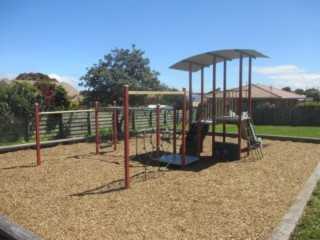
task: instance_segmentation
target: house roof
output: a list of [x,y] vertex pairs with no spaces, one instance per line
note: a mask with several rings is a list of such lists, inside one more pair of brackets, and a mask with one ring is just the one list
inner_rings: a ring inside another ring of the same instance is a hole
[[[304,99],[307,97],[304,95],[300,95],[293,92],[289,92],[284,90],[261,84],[251,84],[251,95],[252,99]],[[227,96],[231,96],[235,98],[238,98],[239,94],[239,88],[234,88],[227,91]],[[243,85],[243,90],[242,94],[245,99],[248,95],[248,85],[244,86]],[[222,98],[223,96],[223,92],[217,92],[216,95],[217,98]],[[212,93],[208,93],[210,94],[206,94],[206,97],[211,98],[212,97]]]
[[1,79],[0,81],[0,85],[10,85],[11,81],[12,80],[10,80],[6,78],[7,79]]

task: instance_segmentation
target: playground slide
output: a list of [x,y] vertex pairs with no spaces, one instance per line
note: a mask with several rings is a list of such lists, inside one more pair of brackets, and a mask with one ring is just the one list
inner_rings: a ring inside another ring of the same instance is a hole
[[253,124],[252,119],[250,118],[246,119],[243,119],[242,121],[243,129],[242,134],[242,138],[246,140],[249,138],[250,142],[250,145],[254,145],[258,143],[261,144],[261,139],[257,137]]

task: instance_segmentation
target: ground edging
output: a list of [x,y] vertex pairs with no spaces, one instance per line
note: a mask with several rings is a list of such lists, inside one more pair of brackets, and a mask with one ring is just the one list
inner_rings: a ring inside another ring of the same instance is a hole
[[298,194],[279,224],[273,231],[268,240],[289,240],[304,211],[304,209],[320,178],[320,162],[314,171],[307,181],[302,189]]

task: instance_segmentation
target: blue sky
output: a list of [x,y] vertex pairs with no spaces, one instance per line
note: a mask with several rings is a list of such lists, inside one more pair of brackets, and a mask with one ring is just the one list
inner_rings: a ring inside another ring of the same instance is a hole
[[[160,72],[160,81],[170,86],[180,89],[188,86],[188,72],[169,69],[169,66],[185,58],[205,52],[226,49],[253,49],[271,57],[253,60],[253,82],[281,88],[287,86],[293,89],[302,88],[320,87],[320,0],[271,0],[267,1],[247,0],[227,0],[223,1],[213,0],[165,0],[157,1],[137,0],[133,1],[115,0],[95,0],[85,1],[47,0],[0,0],[0,79],[7,77],[11,79],[24,72],[41,72],[70,83],[76,88],[80,77],[86,73],[86,69],[99,61],[114,48],[131,48],[132,43],[145,52],[145,57],[149,58],[151,68]],[[238,61],[234,60],[228,64],[228,88],[237,86],[238,76]],[[211,91],[211,68],[205,69],[205,91]],[[200,91],[200,73],[194,73],[194,91]],[[218,68],[218,86],[222,86],[222,64]],[[247,68],[246,60],[243,69]]]

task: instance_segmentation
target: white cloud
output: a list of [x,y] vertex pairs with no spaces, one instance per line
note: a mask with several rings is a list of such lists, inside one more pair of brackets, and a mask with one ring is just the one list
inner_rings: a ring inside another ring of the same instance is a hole
[[281,75],[269,76],[269,79],[273,80],[275,84],[281,87],[283,87],[290,86],[293,90],[299,88],[303,89],[310,88],[318,88],[320,85],[320,74],[285,74]]
[[16,73],[2,73],[4,72],[0,73],[0,79],[7,78],[10,80],[14,79],[19,75]]
[[64,82],[68,83],[74,87],[76,88],[80,87],[78,85],[80,81],[79,80],[77,77],[73,76],[61,76],[55,73],[52,73],[47,75],[51,78],[54,78],[58,80],[60,82]]
[[297,66],[293,65],[279,65],[281,66],[267,67],[254,67],[253,70],[255,72],[268,75],[271,74],[279,74],[296,73],[301,73],[305,70]]
[[285,87],[289,87],[293,90],[299,88],[303,89],[310,88],[320,88],[320,74],[308,73],[304,69],[294,65],[279,65],[281,66],[267,67],[257,67],[253,68],[254,72],[266,75],[267,79],[272,81],[271,85],[281,88]]

